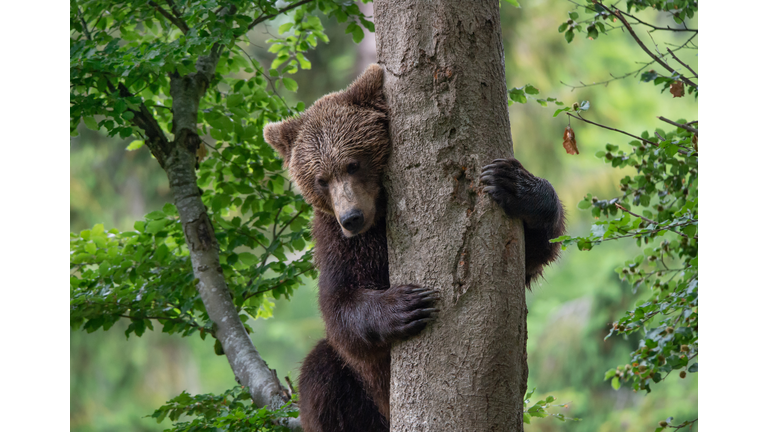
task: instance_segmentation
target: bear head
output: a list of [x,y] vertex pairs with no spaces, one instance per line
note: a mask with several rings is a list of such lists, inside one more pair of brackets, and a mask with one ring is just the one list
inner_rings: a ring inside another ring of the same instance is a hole
[[347,238],[366,232],[377,220],[377,202],[382,192],[382,176],[390,146],[386,104],[383,92],[383,70],[374,63],[345,90],[324,96],[297,117],[269,124],[264,129],[264,139],[280,153],[291,176],[297,184],[305,200],[319,210],[334,216]]

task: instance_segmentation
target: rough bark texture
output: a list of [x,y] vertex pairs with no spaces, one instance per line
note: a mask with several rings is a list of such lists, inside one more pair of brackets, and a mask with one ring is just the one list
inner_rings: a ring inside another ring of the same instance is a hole
[[391,431],[522,431],[523,399],[527,384],[526,341],[526,310],[524,290],[524,242],[521,222],[506,218],[502,210],[483,193],[478,181],[482,166],[495,159],[512,156],[512,144],[506,99],[506,90],[498,0],[374,0],[379,64],[386,69],[385,91],[390,111],[390,132],[393,145],[386,183],[389,198],[387,224],[391,286],[414,282],[441,291],[439,320],[421,335],[392,348],[391,411]]

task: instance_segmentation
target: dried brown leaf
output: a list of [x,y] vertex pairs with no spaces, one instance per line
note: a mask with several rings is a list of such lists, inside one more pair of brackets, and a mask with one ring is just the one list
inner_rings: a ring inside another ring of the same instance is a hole
[[571,126],[567,126],[564,133],[563,137],[564,143],[563,141],[563,146],[568,154],[572,155],[579,154],[576,141],[575,134]]
[[196,153],[196,158],[198,163],[203,161],[207,155],[208,152],[206,147],[204,143],[202,142],[201,142],[198,147]]
[[673,98],[679,97],[683,97],[685,89],[684,90],[684,85],[682,81],[676,81],[670,86],[670,91],[673,96]]

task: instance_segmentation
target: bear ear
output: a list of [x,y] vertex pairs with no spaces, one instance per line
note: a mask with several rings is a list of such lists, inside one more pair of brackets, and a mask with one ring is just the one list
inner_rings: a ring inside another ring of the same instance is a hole
[[291,152],[294,142],[300,131],[302,124],[302,118],[295,118],[285,120],[281,122],[267,124],[264,129],[264,137],[265,141],[278,151],[284,160],[284,164],[287,166],[290,160]]
[[386,102],[384,96],[383,90],[384,70],[377,64],[372,64],[342,93],[347,102],[351,104],[369,108],[373,108],[382,111],[386,111]]

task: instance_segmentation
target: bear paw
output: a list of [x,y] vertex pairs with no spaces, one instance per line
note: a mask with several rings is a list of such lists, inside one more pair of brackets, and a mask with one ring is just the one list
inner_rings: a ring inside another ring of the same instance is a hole
[[389,341],[406,339],[419,333],[431,322],[435,320],[439,310],[434,307],[439,294],[434,290],[413,284],[409,284],[390,288],[387,292],[392,313],[387,332]]
[[487,186],[482,190],[490,195],[492,199],[498,203],[510,218],[521,218],[525,219],[540,212],[542,201],[548,201],[542,196],[543,189],[542,180],[534,176],[524,168],[520,162],[514,158],[497,159],[483,168],[479,181]]

